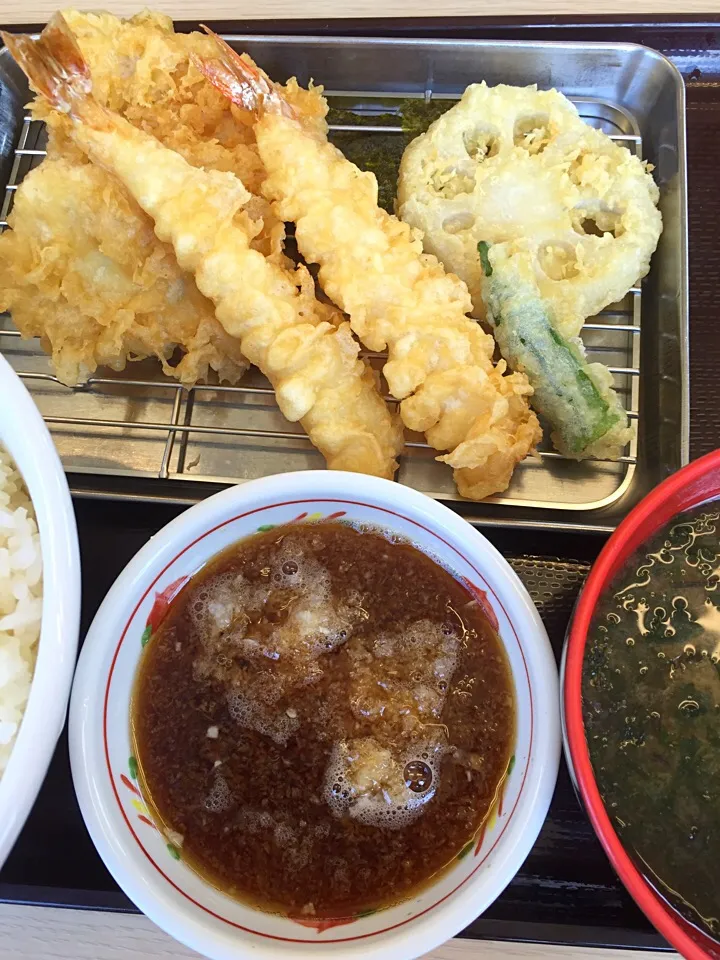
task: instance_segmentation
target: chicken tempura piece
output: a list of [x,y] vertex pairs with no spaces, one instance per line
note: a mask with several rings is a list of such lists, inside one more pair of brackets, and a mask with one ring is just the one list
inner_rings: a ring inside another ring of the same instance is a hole
[[420,234],[377,207],[377,183],[372,173],[362,173],[319,133],[315,116],[311,125],[274,84],[217,38],[217,59],[197,60],[208,78],[240,107],[256,110],[255,137],[267,175],[263,189],[281,220],[295,221],[297,246],[306,259],[320,265],[319,280],[327,295],[349,315],[352,328],[369,350],[389,352],[384,374],[393,396],[402,401],[401,414],[406,427],[424,433],[434,449],[451,451],[440,459],[454,467],[459,491],[476,500],[507,489],[515,464],[533,450],[542,433],[526,399],[533,391],[523,373],[505,374],[505,361],[493,365],[494,340],[466,315],[472,307],[467,287],[454,275],[446,273],[435,257],[423,254]]
[[71,116],[73,137],[90,158],[116,175],[155,223],[157,237],[173,246],[179,265],[194,274],[199,290],[215,304],[217,318],[229,334],[239,338],[243,354],[263,371],[274,387],[280,409],[289,420],[299,420],[331,467],[391,477],[397,466],[395,456],[402,444],[401,430],[378,393],[372,372],[358,357],[358,348],[346,322],[335,326],[313,295],[313,283],[303,267],[295,275],[250,247],[256,228],[244,208],[251,196],[234,174],[193,168],[181,156],[98,103],[92,98],[90,74],[64,18],[58,14],[51,20],[38,41],[26,36],[3,34],[3,40],[35,86],[53,106]]

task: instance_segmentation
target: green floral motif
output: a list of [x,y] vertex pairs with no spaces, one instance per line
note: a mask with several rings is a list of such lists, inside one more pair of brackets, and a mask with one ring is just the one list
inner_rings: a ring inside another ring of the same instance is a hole
[[457,860],[461,860],[465,858],[473,849],[475,844],[475,840],[473,839],[464,846],[459,853],[456,858]]
[[507,772],[507,777],[511,774],[514,768],[516,761],[515,753],[510,758],[508,765]]
[[138,766],[137,761],[135,757],[131,755],[128,759],[128,767],[131,779],[137,780],[138,774]]
[[143,647],[147,644],[150,639],[152,632],[152,628],[150,624],[147,624],[141,636],[141,646]]
[[169,842],[168,841],[167,846],[168,851],[173,859],[177,860],[181,860],[181,854],[179,848],[175,845]]
[[266,525],[262,525],[257,528],[257,532],[266,532],[271,530],[275,528],[276,524],[264,524]]

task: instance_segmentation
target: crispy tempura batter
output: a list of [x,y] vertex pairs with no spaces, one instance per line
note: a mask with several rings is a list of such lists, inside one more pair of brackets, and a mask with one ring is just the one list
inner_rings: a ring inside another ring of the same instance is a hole
[[391,477],[398,466],[394,458],[402,443],[401,431],[377,391],[372,372],[360,359],[348,324],[327,322],[333,314],[315,300],[313,282],[303,266],[294,274],[250,247],[258,228],[244,209],[251,195],[231,172],[207,171],[191,166],[177,153],[96,102],[90,94],[90,74],[63,16],[55,15],[37,42],[26,36],[1,35],[14,56],[52,106],[71,115],[73,140],[96,162],[114,173],[154,220],[157,237],[172,244],[181,267],[195,274],[199,290],[215,302],[217,317],[231,336],[239,337],[244,355],[259,367],[274,386],[279,407],[288,419],[301,421],[311,440],[323,452],[330,467]]
[[505,362],[493,365],[494,340],[466,315],[472,308],[467,286],[454,275],[446,273],[435,257],[423,255],[420,234],[377,207],[377,181],[372,173],[362,173],[327,141],[314,116],[311,124],[271,81],[218,39],[217,59],[201,63],[206,76],[239,105],[256,109],[255,137],[267,175],[263,188],[281,219],[295,221],[298,247],[307,260],[320,264],[319,280],[326,293],[349,315],[353,329],[371,351],[389,350],[384,373],[393,396],[402,400],[401,413],[407,427],[425,433],[433,448],[452,451],[441,459],[454,467],[460,493],[478,499],[507,488],[515,465],[532,450],[541,437],[539,424],[526,399],[532,391],[523,373],[505,375]]
[[[250,192],[258,193],[263,172],[251,127],[236,121],[230,105],[202,76],[189,60],[190,51],[200,53],[208,48],[209,39],[202,34],[175,34],[171,18],[147,10],[123,21],[109,13],[86,13],[67,11],[64,15],[90,71],[93,95],[96,100],[184,156],[191,164],[209,169],[229,170],[241,178]],[[46,121],[51,131],[72,141],[68,117],[57,112],[41,97],[33,105],[33,115]]]
[[484,83],[470,85],[459,101],[410,144],[403,155],[398,182],[398,212],[402,219],[424,232],[424,246],[468,284],[477,316],[485,318],[483,273],[477,247],[480,241],[503,247],[509,265],[516,257],[531,264],[539,296],[550,307],[556,328],[564,338],[577,337],[586,318],[622,299],[633,284],[646,275],[662,229],[658,189],[646,163],[582,119],[577,109],[560,91],[500,85],[489,87]]
[[[191,275],[179,269],[172,247],[157,240],[151,221],[115,177],[94,166],[72,140],[68,118],[39,97],[32,104],[33,116],[46,122],[49,134],[47,159],[21,182],[9,220],[11,228],[0,239],[0,309],[10,309],[16,325],[25,337],[39,336],[51,356],[57,377],[71,386],[84,380],[102,364],[121,371],[129,360],[158,356],[166,373],[189,385],[208,378],[209,369],[216,371],[220,380],[236,384],[248,367],[237,340],[227,334],[215,317],[213,305],[200,294]],[[171,142],[194,164],[231,170],[252,182],[261,168],[251,129],[236,124],[227,101],[189,64],[188,49],[207,45],[208,37],[175,35],[168,17],[147,12],[124,22],[109,14],[72,13],[68,15],[93,68],[93,85],[104,101],[127,113],[135,123]],[[280,257],[285,229],[272,214],[268,202],[254,201],[253,217],[264,225],[253,244]],[[168,362],[177,346],[184,354],[173,367]]]
[[[9,218],[10,230],[0,237],[0,309],[11,309],[14,323],[25,337],[41,336],[60,380],[73,386],[104,365],[122,371],[127,361],[157,356],[165,373],[189,384],[206,379],[211,368],[224,381],[236,383],[248,367],[238,340],[228,335],[215,316],[213,304],[201,295],[192,276],[179,268],[172,248],[155,237],[152,221],[114,177],[85,158],[69,160],[54,151],[22,182]],[[183,350],[182,360],[173,366],[169,363],[176,345]]]
[[[216,371],[220,380],[236,384],[248,367],[237,340],[229,336],[216,319],[213,305],[198,292],[193,277],[178,268],[172,247],[157,240],[152,222],[116,178],[92,164],[73,140],[69,118],[39,96],[30,107],[35,118],[46,122],[49,135],[47,160],[21,182],[9,220],[12,229],[0,238],[0,309],[10,309],[15,323],[25,337],[40,336],[59,378],[70,386],[83,381],[101,365],[122,371],[128,361],[158,356],[166,373],[189,385],[208,378],[209,369]],[[69,12],[65,15],[91,72],[95,98],[183,155],[193,166],[234,172],[253,193],[258,193],[263,174],[252,127],[245,112],[236,109],[190,62],[190,53],[213,53],[214,42],[202,33],[175,34],[171,19],[148,10],[124,21],[108,13]],[[252,247],[283,262],[284,224],[272,214],[270,204],[258,196],[251,201],[252,218],[261,228]],[[290,84],[285,92],[308,116],[325,114],[322,98]],[[177,346],[184,355],[173,367],[168,362]]]
[[[264,173],[248,112],[239,110],[208,82],[191,58],[213,55],[215,41],[201,32],[175,33],[172,20],[166,15],[146,10],[125,21],[109,13],[85,13],[69,10],[64,15],[90,71],[94,99],[183,156],[191,165],[234,173],[254,196],[253,218],[263,220],[263,230],[254,245],[265,253],[281,257],[285,225],[272,214],[269,204],[260,197]],[[46,121],[52,138],[63,142],[64,152],[82,156],[72,139],[67,116],[50,108],[42,97],[33,103],[33,115]],[[293,80],[283,90],[285,96],[301,110],[309,123],[321,123],[327,108],[319,92],[302,90]]]

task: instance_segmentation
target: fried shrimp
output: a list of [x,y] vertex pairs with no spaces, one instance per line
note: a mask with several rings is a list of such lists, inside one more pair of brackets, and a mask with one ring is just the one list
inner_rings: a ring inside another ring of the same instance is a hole
[[[71,10],[63,14],[90,72],[94,99],[182,156],[195,167],[233,172],[253,195],[252,218],[263,223],[261,232],[253,241],[254,248],[283,262],[284,223],[273,215],[270,203],[261,196],[260,188],[265,175],[248,113],[239,110],[210,83],[194,63],[193,56],[213,56],[214,39],[200,32],[176,33],[170,17],[147,9],[125,20],[106,12],[83,12]],[[32,103],[33,116],[46,122],[52,144],[59,146],[64,155],[84,163],[82,152],[74,144],[69,117],[53,109],[42,97]],[[321,123],[326,109],[318,91],[305,91],[292,81],[282,88],[284,96],[301,110],[308,123]]]
[[[156,238],[153,223],[114,175],[92,163],[73,139],[71,119],[38,95],[30,105],[33,118],[45,122],[48,134],[47,157],[23,179],[16,193],[7,231],[0,238],[0,309],[8,309],[23,337],[39,337],[59,380],[71,386],[84,382],[100,365],[121,371],[132,361],[157,356],[164,373],[190,386],[211,376],[234,385],[249,367],[236,338],[230,337],[216,318],[213,304],[200,294],[192,277],[178,267],[172,247]],[[64,16],[92,76],[93,98],[182,155],[193,166],[233,172],[254,195],[248,213],[262,227],[251,246],[284,265],[285,225],[272,214],[271,204],[258,194],[264,172],[249,119],[212,86],[190,60],[191,53],[212,54],[215,42],[203,33],[175,34],[171,18],[147,10],[125,20],[108,13],[65,12]],[[321,97],[288,84],[286,95],[308,115],[323,115]]]
[[466,285],[454,275],[446,273],[435,257],[423,254],[420,234],[377,207],[377,183],[372,173],[362,173],[328,142],[313,116],[311,124],[269,79],[217,38],[216,58],[196,61],[210,81],[239,106],[257,113],[254,133],[267,176],[263,188],[280,219],[295,222],[298,247],[306,259],[320,265],[319,280],[327,295],[349,315],[353,330],[371,351],[389,351],[384,373],[391,393],[401,401],[401,417],[408,428],[424,433],[434,449],[451,451],[438,458],[453,466],[460,493],[477,500],[507,489],[515,464],[532,451],[542,435],[536,417],[527,404],[532,390],[524,373],[506,374],[505,361],[493,365],[494,340],[467,316],[472,306]]
[[194,274],[199,290],[215,304],[217,318],[230,335],[239,338],[243,354],[263,371],[274,387],[280,409],[290,421],[299,421],[331,467],[391,477],[397,467],[395,456],[402,442],[401,431],[378,392],[372,371],[358,357],[358,349],[347,323],[335,323],[336,315],[316,300],[312,280],[302,266],[295,274],[251,247],[257,227],[245,208],[252,196],[232,172],[207,171],[189,165],[184,158],[100,104],[92,97],[90,73],[65,19],[59,14],[51,20],[38,41],[26,36],[2,34],[4,42],[36,88],[55,108],[71,116],[73,138],[95,163],[114,173],[153,221],[158,238],[173,245],[179,267]]
[[[210,169],[229,170],[239,177],[250,192],[257,193],[262,179],[262,165],[258,155],[251,126],[238,123],[230,105],[204,78],[191,62],[189,54],[207,52],[210,45],[209,37],[197,32],[187,34],[175,33],[172,20],[165,15],[147,10],[125,20],[106,12],[84,12],[69,10],[63,14],[90,72],[94,99],[178,152],[193,165]],[[58,141],[67,140],[67,154],[74,148],[81,161],[83,153],[74,146],[70,122],[67,116],[54,110],[46,100],[39,98],[32,104],[33,116],[46,122],[53,138]]]

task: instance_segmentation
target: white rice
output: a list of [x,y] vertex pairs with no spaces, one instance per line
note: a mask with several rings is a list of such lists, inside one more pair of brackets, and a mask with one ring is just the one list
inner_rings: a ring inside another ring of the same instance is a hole
[[42,564],[39,535],[32,504],[19,472],[5,450],[0,445],[0,778],[5,770],[27,701],[31,684],[40,632],[42,608]]

